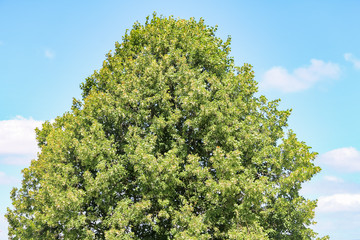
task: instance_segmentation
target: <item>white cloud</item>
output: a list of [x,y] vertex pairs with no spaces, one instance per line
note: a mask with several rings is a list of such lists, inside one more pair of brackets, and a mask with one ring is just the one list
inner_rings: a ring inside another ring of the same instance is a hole
[[14,177],[12,177],[5,174],[7,173],[1,172],[0,173],[0,185],[14,185],[20,183],[20,180]]
[[31,161],[31,160],[36,158],[36,154],[30,154],[18,155],[16,154],[6,155],[2,157],[1,153],[0,156],[0,163],[10,165],[26,166],[30,165]]
[[7,220],[4,216],[5,212],[0,212],[0,239],[8,239],[8,224]]
[[338,177],[334,176],[324,176],[324,180],[329,181],[327,182],[338,183],[343,183],[344,181],[344,180]]
[[49,59],[53,59],[55,57],[55,53],[51,50],[50,49],[46,49],[44,53],[45,57]]
[[344,56],[345,60],[353,64],[353,65],[356,69],[360,69],[360,60],[354,57],[353,54],[349,53],[345,53]]
[[15,118],[16,119],[0,121],[0,154],[3,155],[15,154],[18,155],[36,155],[39,149],[37,148],[35,129],[37,127],[41,127],[42,121],[38,121],[31,118],[27,119],[19,116]]
[[[348,180],[341,178],[337,175],[333,176],[322,176],[322,173],[326,171],[325,168],[320,174],[315,176],[311,181],[302,184],[302,188],[300,191],[301,195],[305,196],[306,198],[313,199],[317,199],[321,196],[326,196],[335,194],[356,193],[360,192],[360,184],[356,180]],[[353,177],[349,176],[350,179]],[[356,173],[353,174],[356,175]]]
[[350,172],[355,172],[360,171],[360,152],[355,149],[356,148],[350,147],[346,147],[348,148],[341,148],[333,150],[321,155],[318,160],[322,163],[335,168],[335,169],[339,171]]
[[317,211],[322,212],[348,212],[346,211],[356,212],[360,211],[360,194],[333,194],[335,195],[319,197]]
[[284,92],[294,92],[308,89],[318,82],[328,78],[333,79],[338,78],[340,74],[340,67],[336,64],[330,62],[326,63],[322,60],[312,59],[310,65],[306,67],[301,67],[296,69],[291,73],[288,72],[288,70],[280,66],[274,67],[269,70],[264,74],[262,82],[260,83],[260,87],[267,89],[278,89]]

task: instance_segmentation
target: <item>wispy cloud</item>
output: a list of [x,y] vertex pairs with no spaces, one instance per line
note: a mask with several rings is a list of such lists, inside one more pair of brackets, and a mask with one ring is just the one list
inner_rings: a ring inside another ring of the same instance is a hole
[[327,79],[334,79],[339,77],[340,73],[340,68],[337,64],[329,62],[325,62],[321,60],[312,59],[309,66],[297,68],[291,73],[287,72],[289,71],[283,67],[279,66],[274,67],[269,70],[264,74],[263,79],[260,83],[260,88],[271,89],[277,89],[283,92],[295,92],[305,90],[311,87],[318,82]]
[[0,215],[0,239],[8,239],[8,232],[7,227],[8,229],[8,223],[4,215],[5,215],[5,212],[2,212],[1,210]]
[[321,155],[319,158],[319,162],[320,162],[329,166],[332,167],[338,171],[349,172],[360,172],[360,152],[356,149],[352,147],[348,147],[346,148],[341,148],[333,150]]
[[5,173],[4,172],[0,172],[0,185],[14,185],[19,183],[20,181],[20,180],[14,177],[10,176],[9,176]]
[[1,164],[22,166],[27,166],[32,162],[30,161],[36,158],[36,153],[32,153],[34,154],[14,154],[4,155],[0,154],[0,162]]
[[337,176],[324,176],[322,177],[318,176],[311,180],[312,181],[307,182],[302,185],[301,194],[310,198],[311,199],[316,199],[322,196],[327,196],[337,194],[356,193],[360,193],[360,185],[355,181],[348,181]]
[[51,49],[46,49],[44,52],[44,56],[49,59],[53,59],[55,56],[55,55],[54,51],[50,50]]
[[325,180],[329,182],[336,183],[343,183],[344,181],[343,179],[335,176],[324,176],[324,180]]
[[0,121],[0,155],[9,155],[13,154],[18,155],[34,155],[38,152],[38,148],[36,142],[36,137],[34,129],[37,127],[41,127],[42,121],[38,121],[31,118],[27,119],[19,116],[14,119],[10,120],[6,120]]
[[335,195],[325,196],[319,197],[317,211],[322,212],[345,212],[347,211],[356,212],[360,211],[360,194],[333,194]]
[[353,56],[353,54],[349,53],[345,53],[344,56],[345,60],[353,64],[354,68],[359,69],[360,69],[360,60]]

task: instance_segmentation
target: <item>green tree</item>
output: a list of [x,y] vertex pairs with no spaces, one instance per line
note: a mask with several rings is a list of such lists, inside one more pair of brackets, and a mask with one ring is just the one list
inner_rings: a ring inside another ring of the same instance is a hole
[[300,185],[321,170],[312,163],[316,155],[305,143],[298,141],[293,131],[283,134],[290,111],[277,110],[278,101],[268,101],[264,96],[256,97],[257,87],[251,65],[236,67],[230,56],[230,38],[224,41],[215,36],[216,28],[205,25],[203,20],[165,18],[154,15],[152,19],[147,18],[145,25],[135,23],[132,30],[123,37],[122,43],[116,43],[115,52],[107,54],[103,67],[81,84],[82,100],[74,100],[71,111],[56,119],[54,123],[45,122],[41,130],[37,129],[37,139],[41,152],[23,172],[22,188],[12,190],[13,208],[7,212],[10,239],[297,239],[314,239],[317,234],[309,227],[313,222],[316,201],[310,201],[299,195]]

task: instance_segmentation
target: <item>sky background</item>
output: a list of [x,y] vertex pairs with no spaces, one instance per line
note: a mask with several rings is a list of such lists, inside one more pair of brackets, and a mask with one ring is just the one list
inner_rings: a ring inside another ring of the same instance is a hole
[[0,0],[0,239],[7,239],[7,222],[3,216],[11,202],[9,197],[12,187],[21,185],[21,169],[29,166],[30,160],[36,158],[37,147],[33,128],[40,127],[43,121],[53,119],[71,109],[72,97],[81,98],[79,84],[95,70],[100,68],[107,52],[113,49],[116,41],[121,41],[126,29],[130,29],[135,21],[144,22],[146,17],[155,11],[159,14],[183,18],[203,18],[209,26],[219,25],[217,36],[225,40],[229,34],[232,38],[232,54],[238,67],[247,62],[254,66],[255,77],[259,84],[259,92],[270,99],[281,99],[280,109],[293,109],[288,126],[319,155],[315,161],[323,170],[310,182],[303,185],[302,194],[311,199],[319,198],[315,221],[319,222],[313,228],[322,236],[328,234],[333,240],[351,240],[360,239],[360,131],[359,123],[360,113],[360,30],[360,1],[210,1],[97,1],[20,1]]

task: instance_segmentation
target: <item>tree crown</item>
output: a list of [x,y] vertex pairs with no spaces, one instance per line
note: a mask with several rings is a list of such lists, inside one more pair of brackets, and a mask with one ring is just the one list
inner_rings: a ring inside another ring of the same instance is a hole
[[299,194],[301,183],[307,181],[320,170],[312,162],[316,155],[304,142],[299,142],[292,130],[285,136],[284,131],[290,111],[278,111],[278,100],[268,101],[264,96],[256,97],[257,87],[251,65],[235,66],[230,54],[230,37],[225,42],[215,36],[216,28],[208,26],[202,21],[158,17],[154,15],[152,19],[147,18],[145,24],[135,23],[131,31],[126,33],[121,43],[116,43],[114,53],[108,53],[101,69],[88,78],[81,86],[83,99],[74,101],[71,111],[56,119],[54,123],[45,122],[41,130],[37,128],[37,138],[41,151],[37,159],[32,161],[31,166],[23,170],[24,177],[21,188],[12,190],[13,209],[8,209],[9,236],[14,239],[215,239],[308,239],[317,236],[309,227],[312,222],[316,201],[307,200]]

